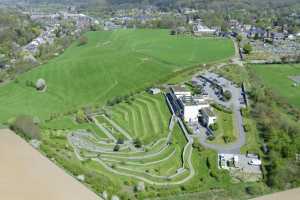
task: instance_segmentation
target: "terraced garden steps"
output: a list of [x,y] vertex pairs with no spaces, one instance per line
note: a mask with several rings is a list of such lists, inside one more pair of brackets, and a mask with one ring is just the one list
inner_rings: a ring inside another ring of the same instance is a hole
[[[162,94],[154,96],[144,93],[134,96],[135,100],[128,103],[121,103],[110,108],[109,116],[96,114],[92,117],[97,125],[112,140],[109,142],[100,140],[91,133],[87,133],[82,137],[76,138],[76,135],[68,140],[74,141],[73,147],[78,158],[82,160],[86,159],[90,159],[99,164],[105,169],[111,173],[118,175],[125,176],[144,181],[147,183],[157,185],[172,185],[181,184],[191,179],[195,173],[191,162],[192,146],[189,140],[187,141],[179,126],[177,118],[170,114]],[[120,148],[117,152],[113,151],[117,139],[122,135],[124,139],[124,144],[119,144]],[[142,142],[142,148],[135,147],[134,142],[134,138],[139,138]],[[90,145],[85,147],[84,145]]]

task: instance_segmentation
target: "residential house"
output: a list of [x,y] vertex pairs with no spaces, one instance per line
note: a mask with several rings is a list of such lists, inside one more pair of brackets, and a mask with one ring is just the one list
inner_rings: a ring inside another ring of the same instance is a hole
[[262,39],[266,37],[267,37],[267,31],[261,28],[255,27],[251,27],[251,28],[247,33],[247,37],[250,38],[257,38]]

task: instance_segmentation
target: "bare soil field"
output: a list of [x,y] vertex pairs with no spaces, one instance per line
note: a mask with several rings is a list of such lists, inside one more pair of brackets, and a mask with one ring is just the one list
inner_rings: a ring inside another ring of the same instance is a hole
[[251,200],[299,200],[300,198],[300,188],[296,189],[294,189],[286,191],[276,193],[260,197],[253,199]]
[[51,162],[19,137],[11,131],[5,129],[0,131],[0,199],[7,200],[84,200],[100,200],[100,198],[75,179],[67,174],[61,169]]

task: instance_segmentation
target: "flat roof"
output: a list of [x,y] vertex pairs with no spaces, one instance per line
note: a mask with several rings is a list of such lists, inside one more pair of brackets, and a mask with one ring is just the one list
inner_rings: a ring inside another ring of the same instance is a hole
[[207,107],[201,109],[201,110],[206,113],[209,117],[215,117],[215,115],[211,108],[205,108]]
[[178,85],[174,85],[176,86],[172,86],[173,93],[174,92],[190,92],[186,87]]
[[0,187],[0,199],[7,200],[61,200],[99,200],[102,198],[99,197],[74,178],[50,161],[22,139],[11,131],[6,129],[0,129]]

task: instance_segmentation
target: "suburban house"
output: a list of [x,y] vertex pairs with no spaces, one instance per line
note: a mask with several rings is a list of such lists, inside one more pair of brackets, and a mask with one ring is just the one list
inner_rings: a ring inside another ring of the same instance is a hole
[[193,31],[195,35],[200,35],[198,36],[207,35],[214,35],[217,31],[217,29],[212,29],[204,25],[201,19],[197,19],[193,26]]
[[207,107],[205,107],[200,110],[200,117],[203,124],[204,125],[208,127],[209,126],[215,123],[216,123],[217,118],[215,114],[214,113],[211,108]]
[[254,37],[260,38],[264,38],[268,36],[268,35],[267,31],[261,28],[255,27],[250,27],[252,28],[248,31],[247,36],[249,38],[256,38]]

